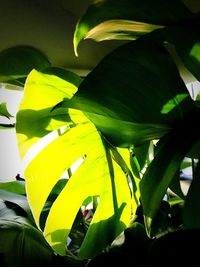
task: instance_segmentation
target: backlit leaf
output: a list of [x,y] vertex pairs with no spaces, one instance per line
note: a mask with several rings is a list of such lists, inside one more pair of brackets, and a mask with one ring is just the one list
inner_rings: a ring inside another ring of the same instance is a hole
[[[16,128],[18,133],[19,146],[22,156],[26,154],[30,150],[45,136],[59,128],[59,133],[45,145],[37,151],[36,155],[29,160],[25,172],[27,194],[30,204],[37,226],[40,227],[40,216],[47,200],[55,185],[67,170],[78,161],[82,158],[82,163],[78,166],[61,192],[54,202],[48,214],[44,230],[44,234],[47,240],[56,252],[62,255],[66,255],[66,242],[76,216],[79,211],[82,204],[89,196],[99,196],[99,202],[95,213],[79,252],[79,258],[88,258],[94,256],[112,242],[116,236],[126,228],[130,221],[137,207],[138,195],[136,197],[137,183],[133,191],[127,179],[127,174],[131,174],[128,163],[119,160],[121,152],[113,148],[104,138],[95,127],[81,111],[67,107],[59,107],[58,103],[62,102],[63,98],[68,99],[72,98],[81,79],[65,71],[60,76],[60,71],[54,70],[52,74],[38,72],[35,70],[30,73],[26,82],[24,98],[21,103],[19,111],[17,115],[17,124]],[[96,238],[100,241],[91,246]],[[134,183],[134,176],[132,180]]]
[[60,128],[60,127],[66,125],[69,121],[72,125],[71,119],[67,115],[65,109],[61,109],[53,111],[51,111],[54,106],[65,98],[70,97],[77,91],[77,86],[81,83],[81,78],[71,72],[67,71],[63,69],[53,68],[48,69],[43,72],[38,72],[35,70],[32,71],[26,84],[24,95],[20,105],[20,109],[17,115],[17,121],[21,123],[17,123],[16,127],[18,135],[18,140],[20,147],[20,153],[22,157],[23,157],[33,144],[49,133]]

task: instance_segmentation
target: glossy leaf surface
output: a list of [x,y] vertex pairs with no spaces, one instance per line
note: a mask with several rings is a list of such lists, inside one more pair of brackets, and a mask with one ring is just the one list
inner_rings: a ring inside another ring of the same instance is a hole
[[161,27],[163,26],[176,24],[187,20],[193,16],[186,7],[179,1],[165,1],[153,0],[149,1],[131,0],[105,0],[101,1],[96,1],[90,5],[88,9],[78,22],[74,36],[74,46],[76,54],[77,52],[77,46],[82,39],[92,38],[98,41],[100,40],[117,39],[134,39],[141,35]]
[[[186,87],[180,76],[178,71],[171,57],[160,43],[159,37],[155,34],[151,34],[129,43],[118,48],[103,59],[98,65],[84,80],[81,84],[79,90],[75,96],[71,101],[71,106],[84,111],[91,120],[106,136],[112,144],[119,146],[128,146],[132,144],[137,145],[154,139],[158,139],[169,131],[173,127],[177,120],[182,120],[187,113],[194,108],[194,104],[190,97]],[[70,105],[67,101],[66,105]]]

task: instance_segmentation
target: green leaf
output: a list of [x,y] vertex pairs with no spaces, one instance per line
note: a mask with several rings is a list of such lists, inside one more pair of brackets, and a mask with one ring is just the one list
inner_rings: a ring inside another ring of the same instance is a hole
[[[21,215],[21,211],[20,209],[18,209],[17,210],[15,205],[15,208],[13,207],[8,207],[7,203],[8,205],[8,203],[3,202],[5,201],[0,200],[0,218],[12,218],[18,216],[16,215]],[[19,210],[20,210],[20,214],[19,211]]]
[[23,91],[24,83],[18,82],[18,80],[15,80],[15,83],[13,80],[11,85],[11,81],[7,82],[9,83],[2,82],[0,83],[1,85],[1,89],[12,90],[19,91]]
[[[199,240],[200,236],[200,229],[189,229],[185,230],[181,229],[177,229],[179,230],[173,232],[169,232],[163,235],[162,235],[153,242],[151,247],[148,253],[147,261],[149,266],[153,266],[157,267],[160,266],[160,260],[166,261],[173,262],[173,266],[195,266],[199,259],[199,252],[197,244]],[[186,255],[187,253],[187,257],[183,257],[184,251]],[[188,247],[187,244],[191,244]],[[169,257],[166,259],[166,255]],[[164,264],[167,266],[167,263]]]
[[0,185],[0,189],[4,189],[2,190],[10,192],[15,193],[20,195],[24,195],[26,194],[25,187],[25,182],[23,181],[13,181],[9,182],[1,182]]
[[49,68],[42,72],[40,72],[33,70],[30,74],[26,84],[25,89],[23,100],[21,102],[19,110],[17,114],[17,123],[16,128],[18,135],[18,140],[20,147],[20,153],[22,158],[34,143],[35,143],[39,140],[46,135],[59,128],[68,124],[73,125],[73,123],[69,117],[66,113],[66,109],[60,109],[52,111],[52,108],[64,98],[71,97],[77,90],[77,88],[81,82],[81,78],[69,71],[63,69],[57,68]]
[[[35,228],[23,221],[21,218],[16,217],[12,219],[8,219],[2,218],[0,220],[0,237],[1,235],[0,244],[0,252],[3,257],[4,263],[9,267],[14,266],[18,267],[35,266],[42,266],[44,263],[44,266],[51,264],[53,257],[53,253],[50,247],[43,237],[42,233]],[[0,264],[4,264],[1,261]]]
[[[0,82],[11,82],[15,80],[26,78],[30,71],[35,68],[35,69],[40,70],[41,70],[51,66],[48,60],[44,54],[36,49],[31,47],[25,46],[18,46],[16,47],[12,47],[4,50],[0,52]],[[22,83],[24,83],[24,79],[22,81]]]
[[67,102],[66,106],[82,110],[95,125],[108,139],[113,144],[117,146],[124,146],[137,145],[154,139],[158,139],[169,131],[175,125],[177,120],[182,120],[187,113],[194,108],[194,103],[191,98],[185,85],[180,76],[175,64],[160,42],[160,36],[152,33],[118,48],[103,59],[84,80],[81,84],[78,91],[71,101]]
[[169,185],[169,187],[172,191],[173,192],[182,199],[185,199],[185,197],[182,191],[180,183],[180,171],[179,169],[172,179]]
[[198,140],[190,150],[189,152],[188,150],[187,156],[194,159],[194,158],[199,159],[200,157],[199,150],[200,152],[200,140]]
[[27,213],[28,217],[32,220],[32,215],[28,202],[27,198],[25,196],[10,192],[6,191],[2,189],[0,189],[0,199],[13,203],[14,203],[20,207]]
[[7,106],[6,102],[2,102],[0,105],[0,116],[3,116],[9,119],[12,117],[14,117],[8,112],[7,107]]
[[[117,151],[111,146],[107,142],[95,127],[81,111],[69,108],[63,108],[58,105],[64,98],[69,100],[73,96],[77,89],[77,78],[70,73],[63,70],[62,76],[57,76],[60,72],[50,74],[33,70],[27,78],[25,89],[25,93],[17,117],[17,135],[19,143],[19,149],[23,155],[28,151],[47,134],[59,128],[60,133],[46,145],[39,150],[37,155],[30,160],[25,170],[25,174],[27,194],[33,215],[38,227],[40,227],[40,219],[42,211],[47,200],[55,185],[66,171],[81,158],[82,162],[77,168],[52,205],[48,214],[44,230],[45,237],[49,243],[58,254],[62,255],[66,255],[66,241],[72,227],[77,214],[82,204],[90,196],[99,196],[100,201],[97,208],[84,240],[80,248],[79,257],[84,259],[92,257],[106,247],[129,224],[131,217],[131,212],[136,211],[137,201],[137,196],[131,191],[127,180],[126,175],[131,173],[127,164],[119,160],[121,151]],[[63,125],[65,129],[60,129]],[[94,240],[99,240],[99,242],[94,242]],[[78,83],[82,81],[79,78]]]
[[[170,43],[174,45],[177,54],[182,61],[186,67],[193,75],[196,79],[200,81],[200,76],[199,72],[200,64],[200,33],[199,28],[197,25],[199,24],[200,20],[199,20],[190,25],[190,24],[184,26],[186,27],[178,27],[170,28],[164,31],[163,32],[165,40]],[[188,32],[187,36],[186,37],[185,32]]]
[[194,17],[185,6],[179,1],[172,0],[168,1],[150,0],[143,1],[135,0],[104,0],[102,1],[96,1],[92,4],[88,8],[77,24],[74,36],[74,47],[76,55],[78,45],[82,39],[92,38],[98,41],[113,39],[134,39],[141,35],[149,32],[163,26],[177,24]]
[[134,155],[137,159],[139,164],[139,170],[141,171],[144,167],[148,160],[150,144],[150,142],[148,142],[138,146],[134,146],[133,151]]
[[0,129],[3,130],[13,129],[15,126],[14,124],[8,124],[0,123]]
[[[198,118],[199,113],[195,111],[195,113],[191,114],[182,124],[178,124],[176,128],[167,135],[160,140],[160,148],[155,157],[147,169],[144,175],[140,184],[141,198],[143,208],[145,217],[147,231],[149,233],[152,222],[167,189],[177,172],[180,168],[181,163],[187,152],[200,137],[200,133],[196,130],[194,117]],[[196,116],[194,115],[196,112]]]
[[185,229],[196,228],[200,228],[200,216],[199,211],[200,205],[199,196],[200,176],[200,163],[198,163],[197,166],[196,170],[194,174],[193,179],[190,186],[186,197],[185,204],[183,210],[183,226]]

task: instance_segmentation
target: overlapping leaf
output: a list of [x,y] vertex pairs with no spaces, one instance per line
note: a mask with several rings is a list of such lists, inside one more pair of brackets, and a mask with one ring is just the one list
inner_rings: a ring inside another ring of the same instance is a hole
[[[146,226],[149,233],[152,222],[163,198],[165,193],[171,182],[180,170],[180,166],[182,161],[186,154],[197,141],[200,137],[200,132],[195,129],[195,121],[194,117],[198,119],[198,112],[196,109],[193,114],[192,114],[180,124],[172,131],[165,137],[160,139],[160,147],[153,161],[152,161],[144,175],[140,184],[141,198],[142,203],[146,222]],[[176,179],[179,179],[178,175]]]
[[[186,67],[194,76],[197,80],[200,80],[199,70],[200,64],[200,34],[199,27],[197,26],[200,22],[200,18],[197,18],[193,23],[189,23],[183,27],[180,27],[182,26],[166,29],[163,33],[164,39],[168,42],[174,45],[175,48],[178,55]],[[186,37],[185,32],[189,32],[188,33]]]
[[[99,252],[109,244],[128,224],[131,218],[131,213],[135,211],[137,204],[137,196],[135,200],[135,192],[137,188],[132,191],[133,197],[132,196],[126,175],[131,173],[127,162],[119,160],[120,156],[119,152],[110,146],[84,114],[80,111],[67,107],[53,108],[64,99],[70,99],[76,91],[81,81],[76,75],[63,70],[54,69],[45,73],[41,73],[34,70],[30,74],[26,82],[25,93],[17,117],[17,127],[19,147],[22,156],[24,156],[41,138],[64,125],[66,129],[39,152],[28,165],[25,171],[27,193],[30,204],[36,223],[40,228],[40,216],[46,201],[53,188],[65,171],[71,167],[73,163],[83,157],[83,162],[73,174],[55,201],[51,208],[47,218],[44,233],[45,237],[57,253],[65,256],[66,250],[66,241],[78,212],[82,204],[87,197],[95,195],[101,199],[80,250],[79,257],[86,258],[93,256]],[[94,239],[99,241],[90,246]]]
[[[19,267],[32,266],[40,266],[52,263],[53,257],[53,252],[48,244],[43,237],[41,232],[32,226],[33,225],[28,224],[25,218],[17,216],[13,216],[13,218],[0,218],[0,237],[1,235],[0,244],[0,249],[1,257],[0,262],[1,266],[15,266]],[[3,261],[1,260],[3,256]]]
[[48,67],[50,67],[51,64],[43,53],[34,48],[26,46],[19,46],[15,47],[11,47],[0,52],[0,82],[8,82],[15,83],[18,85],[23,85],[24,81],[24,78],[26,78],[30,71],[35,68],[35,69],[39,70],[44,69]]
[[144,1],[136,0],[103,0],[97,1],[91,4],[86,12],[81,18],[76,27],[74,38],[74,46],[76,54],[77,52],[77,46],[82,39],[91,38],[98,41],[112,39],[126,39],[124,40],[134,39],[141,35],[162,27],[168,25],[172,25],[184,22],[195,17],[191,13],[181,1],[169,0],[171,1],[148,0]]
[[137,40],[124,45],[116,49],[103,59],[98,65],[84,80],[81,84],[79,90],[75,96],[71,101],[71,106],[83,110],[92,121],[108,138],[111,143],[120,146],[137,145],[153,139],[158,139],[169,131],[176,123],[176,121],[183,119],[185,115],[193,109],[194,104],[183,81],[180,76],[177,68],[171,57],[160,42],[160,36],[155,33],[151,33]]

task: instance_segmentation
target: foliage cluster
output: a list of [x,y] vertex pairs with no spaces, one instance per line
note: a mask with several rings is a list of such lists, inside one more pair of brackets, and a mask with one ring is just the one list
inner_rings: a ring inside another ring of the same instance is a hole
[[[52,66],[44,54],[32,47],[13,47],[0,52],[0,83],[24,88],[24,94],[16,118],[16,125],[0,124],[1,129],[15,126],[20,156],[26,164],[25,173],[25,181],[16,181],[0,184],[0,196],[2,200],[0,210],[0,250],[2,263],[6,266],[28,266],[32,265],[65,266],[101,266],[106,260],[120,267],[126,260],[130,266],[161,266],[156,256],[176,250],[176,254],[171,254],[176,264],[181,263],[181,253],[186,250],[187,242],[191,242],[188,258],[182,263],[196,261],[198,253],[195,249],[194,242],[199,242],[200,215],[199,211],[200,145],[200,132],[198,121],[200,111],[199,96],[192,98],[180,74],[177,59],[199,80],[200,54],[199,26],[200,13],[193,13],[179,0],[162,1],[158,0],[100,0],[93,3],[77,23],[74,35],[74,48],[77,56],[79,43],[84,39],[90,38],[97,41],[114,40],[128,41],[110,53],[84,78],[68,70]],[[184,194],[181,187],[182,171],[186,167],[191,167],[192,173],[188,193]],[[10,119],[10,115],[6,107],[6,103],[0,103],[0,115]],[[88,208],[93,216],[87,218]]]

